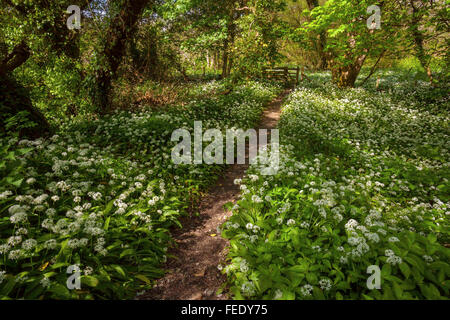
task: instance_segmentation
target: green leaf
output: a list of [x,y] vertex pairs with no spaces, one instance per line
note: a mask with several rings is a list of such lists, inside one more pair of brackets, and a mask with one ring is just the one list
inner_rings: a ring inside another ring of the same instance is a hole
[[381,271],[382,277],[385,277],[391,274],[391,265],[389,264],[384,264]]
[[15,153],[12,151],[10,151],[4,158],[4,159],[13,161],[17,158],[15,158]]
[[126,256],[132,255],[136,252],[135,251],[134,249],[128,249],[124,250],[120,255],[120,258],[122,258]]
[[427,238],[431,243],[435,243],[437,239],[436,235],[431,233],[429,234],[428,234]]
[[399,267],[401,271],[406,278],[407,279],[408,279],[411,273],[411,271],[409,267],[406,263],[405,264],[404,262],[400,264]]
[[316,284],[318,281],[317,275],[314,273],[311,272],[306,274],[306,278],[310,284]]
[[126,274],[122,267],[118,265],[114,265],[112,266],[117,273],[123,277],[126,278]]
[[295,293],[294,293],[290,291],[283,291],[283,294],[281,299],[284,300],[295,300]]
[[95,287],[99,284],[99,280],[95,277],[91,276],[82,276],[81,279],[81,283],[91,287]]
[[108,203],[105,208],[103,212],[104,215],[106,215],[110,213],[113,208],[115,199],[114,199],[109,202]]
[[396,283],[394,281],[393,286],[393,290],[395,295],[397,299],[402,299],[403,291],[401,287]]
[[139,274],[138,275],[134,276],[138,279],[144,282],[149,285],[151,284],[151,282],[145,275]]
[[110,216],[105,220],[104,229],[106,231],[108,231],[109,226],[111,218]]
[[19,188],[22,183],[24,179],[22,178],[17,180],[16,181],[14,177],[7,177],[6,180],[6,182],[10,184],[15,186],[15,187]]
[[17,149],[16,152],[18,155],[23,155],[27,153],[28,153],[34,149],[32,148],[20,148],[22,149]]
[[53,293],[58,298],[66,299],[70,299],[71,297],[69,290],[64,286],[60,284],[57,283],[52,286],[49,291]]
[[12,291],[16,284],[15,277],[11,276],[10,276],[8,281],[3,286],[0,291],[0,295],[7,296]]

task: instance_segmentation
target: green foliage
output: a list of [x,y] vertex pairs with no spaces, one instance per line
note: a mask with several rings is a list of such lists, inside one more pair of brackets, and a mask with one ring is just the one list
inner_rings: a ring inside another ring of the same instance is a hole
[[[171,227],[180,226],[179,217],[194,210],[201,193],[221,172],[223,165],[174,166],[171,160],[171,132],[180,127],[192,132],[194,120],[202,120],[204,129],[251,128],[256,124],[266,103],[281,91],[275,84],[241,80],[257,77],[264,66],[287,61],[279,52],[283,41],[289,41],[289,60],[330,70],[331,74],[314,74],[311,82],[294,92],[284,109],[280,125],[283,140],[281,169],[275,177],[263,177],[255,165],[241,187],[243,196],[222,233],[231,240],[230,263],[226,268],[235,298],[328,299],[436,299],[449,298],[449,250],[442,245],[450,242],[448,218],[449,189],[448,146],[448,1],[382,1],[356,0],[300,1],[296,11],[292,1],[275,0],[81,1],[37,1],[0,0],[0,298],[55,299],[133,298],[137,291],[149,289],[164,272],[159,268],[167,258]],[[353,86],[366,60],[380,62],[398,70],[381,70],[360,89],[342,90],[327,84],[331,80],[342,87]],[[23,140],[24,133],[40,134],[38,122],[45,124],[35,106],[59,132],[48,139]],[[382,272],[382,291],[369,291],[365,285],[368,265],[380,265]],[[68,265],[79,264],[82,270],[82,290],[69,291],[66,287]],[[82,6],[82,30],[67,30],[68,5]],[[382,6],[382,24],[380,30],[367,29],[368,7],[375,4]],[[216,78],[218,73],[228,80],[184,84],[187,80]],[[13,69],[5,68],[19,58]],[[183,84],[172,84],[182,77]]]
[[263,67],[280,62],[282,57],[279,53],[279,40],[283,35],[283,26],[279,20],[278,13],[282,11],[285,5],[283,1],[255,1],[252,3],[256,8],[235,22],[239,30],[239,36],[235,41],[232,53],[235,71],[238,76],[260,76]]

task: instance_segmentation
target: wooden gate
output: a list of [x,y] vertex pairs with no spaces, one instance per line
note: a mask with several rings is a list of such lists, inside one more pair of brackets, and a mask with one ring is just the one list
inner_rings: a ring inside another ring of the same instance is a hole
[[291,83],[293,82],[296,86],[299,82],[299,80],[303,81],[304,78],[307,78],[304,72],[304,67],[289,68],[287,67],[277,67],[273,68],[263,68],[263,78],[270,79],[280,80],[286,83]]

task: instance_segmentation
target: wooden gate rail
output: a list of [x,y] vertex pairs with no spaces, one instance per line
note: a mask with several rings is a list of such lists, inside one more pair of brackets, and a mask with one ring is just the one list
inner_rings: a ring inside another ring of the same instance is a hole
[[279,80],[282,80],[288,83],[294,80],[296,85],[299,83],[299,79],[303,82],[304,78],[308,79],[304,73],[304,67],[289,68],[287,67],[276,67],[274,68],[263,68],[263,78]]

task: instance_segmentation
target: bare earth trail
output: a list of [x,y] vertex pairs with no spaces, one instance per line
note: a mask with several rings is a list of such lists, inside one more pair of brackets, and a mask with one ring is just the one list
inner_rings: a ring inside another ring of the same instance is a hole
[[[231,212],[226,212],[223,207],[225,203],[237,201],[240,191],[239,186],[234,184],[234,180],[243,177],[249,164],[242,165],[234,164],[229,167],[213,186],[209,190],[207,195],[201,201],[199,207],[200,216],[183,218],[181,222],[183,229],[176,230],[172,235],[177,245],[170,249],[168,253],[177,258],[169,259],[164,268],[167,272],[165,276],[158,280],[154,288],[138,297],[138,299],[153,300],[221,300],[229,299],[226,293],[216,295],[217,290],[223,286],[227,278],[218,270],[217,266],[225,261],[228,242],[218,234],[217,229],[231,216]],[[280,118],[282,102],[290,90],[286,90],[270,103],[263,114],[258,127],[262,129],[274,129]]]

